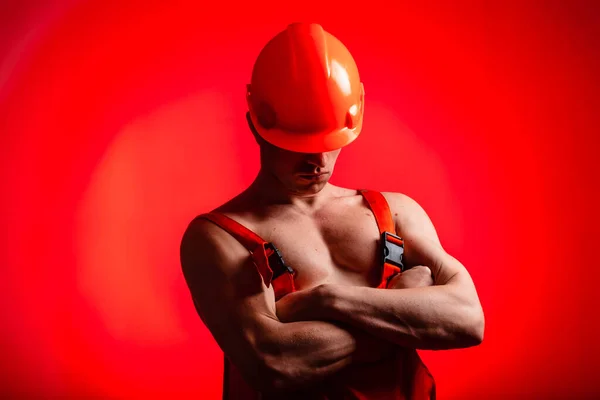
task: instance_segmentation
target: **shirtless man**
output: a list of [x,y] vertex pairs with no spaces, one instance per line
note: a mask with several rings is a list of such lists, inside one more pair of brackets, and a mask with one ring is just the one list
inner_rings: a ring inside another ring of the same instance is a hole
[[[361,191],[334,186],[329,181],[342,147],[353,141],[361,131],[365,95],[353,60],[341,43],[317,24],[293,24],[267,44],[257,59],[248,93],[248,124],[260,148],[261,168],[254,182],[242,193],[210,213],[199,216],[190,223],[181,242],[181,265],[198,313],[225,354],[224,399],[435,399],[435,381],[417,354],[416,349],[452,349],[478,345],[483,340],[484,316],[472,279],[464,266],[443,250],[431,220],[415,201],[401,193]],[[395,260],[381,257],[385,245],[393,247]],[[332,117],[319,109],[342,109],[342,115]],[[275,54],[279,61],[275,67],[269,61]],[[329,91],[321,91],[324,82]]]

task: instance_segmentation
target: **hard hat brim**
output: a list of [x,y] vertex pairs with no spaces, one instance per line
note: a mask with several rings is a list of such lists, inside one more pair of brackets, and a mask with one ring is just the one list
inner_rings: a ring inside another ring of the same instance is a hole
[[336,129],[331,131],[296,134],[276,128],[267,129],[261,126],[251,111],[250,117],[256,131],[264,140],[277,147],[290,151],[304,153],[317,153],[333,151],[346,146],[354,141],[360,134],[362,127],[362,117],[354,128],[345,127],[341,129]]

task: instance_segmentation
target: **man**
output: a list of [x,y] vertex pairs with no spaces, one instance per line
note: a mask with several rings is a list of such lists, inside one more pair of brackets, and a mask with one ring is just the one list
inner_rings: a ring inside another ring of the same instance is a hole
[[415,201],[404,195],[336,187],[328,182],[341,150],[361,133],[364,107],[364,91],[355,62],[343,44],[316,24],[292,24],[268,43],[257,58],[248,90],[248,124],[260,147],[261,168],[254,182],[241,194],[211,212],[196,217],[187,228],[181,243],[181,265],[198,313],[225,354],[224,399],[435,399],[435,381],[417,354],[416,349],[450,349],[477,345],[483,340],[484,316],[472,279],[463,265],[444,251],[429,217]]

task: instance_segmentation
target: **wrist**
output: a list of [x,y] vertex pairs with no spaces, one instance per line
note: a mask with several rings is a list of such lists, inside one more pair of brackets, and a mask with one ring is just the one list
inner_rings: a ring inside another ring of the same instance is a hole
[[330,284],[323,284],[318,287],[319,307],[322,319],[333,320],[338,319],[341,300],[343,297],[343,292],[344,288],[342,285]]

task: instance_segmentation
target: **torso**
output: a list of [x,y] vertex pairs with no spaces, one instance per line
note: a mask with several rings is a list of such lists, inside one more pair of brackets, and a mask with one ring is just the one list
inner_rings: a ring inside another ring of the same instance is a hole
[[[294,283],[297,290],[308,289],[324,283],[376,287],[381,283],[382,266],[379,257],[379,231],[375,217],[362,195],[356,190],[336,188],[335,194],[317,211],[309,215],[292,205],[258,205],[241,195],[215,210],[237,221],[268,242],[272,242],[280,251],[286,263],[297,272]],[[403,391],[416,382],[413,374],[425,368],[416,354],[412,355],[417,361],[408,361],[411,354],[399,348],[393,355],[373,364],[363,365],[353,365],[333,376],[311,391],[287,398],[381,398],[382,393],[391,398],[404,398]],[[398,218],[392,209],[392,218]]]
[[375,218],[362,196],[355,190],[336,188],[336,195],[312,215],[306,215],[292,205],[252,206],[252,202],[244,202],[242,198],[235,199],[217,210],[234,219],[254,232],[268,242],[272,242],[280,251],[286,263],[297,271],[295,282],[298,290],[306,289],[325,283],[375,287],[381,282],[381,267],[379,262],[378,247],[379,232]]

